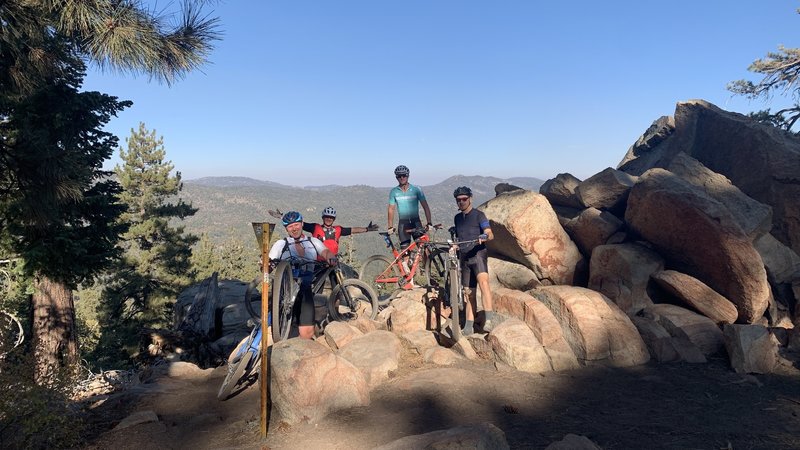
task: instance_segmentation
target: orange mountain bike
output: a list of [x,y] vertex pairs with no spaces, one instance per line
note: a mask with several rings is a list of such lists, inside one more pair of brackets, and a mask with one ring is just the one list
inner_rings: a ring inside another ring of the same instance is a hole
[[[436,286],[445,274],[445,261],[441,251],[429,245],[431,240],[425,227],[405,230],[412,236],[412,242],[408,247],[402,250],[393,242],[391,235],[387,232],[378,233],[383,237],[387,247],[391,251],[393,259],[384,255],[373,255],[366,260],[359,272],[359,279],[365,282],[374,290],[378,297],[378,305],[386,306],[397,290],[404,289],[412,289],[415,285],[428,286]],[[441,229],[442,224],[434,225],[434,231]]]

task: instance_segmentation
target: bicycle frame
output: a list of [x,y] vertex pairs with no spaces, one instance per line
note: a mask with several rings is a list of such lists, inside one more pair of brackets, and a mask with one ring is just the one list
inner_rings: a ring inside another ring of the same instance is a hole
[[464,290],[461,281],[461,272],[460,259],[458,253],[460,244],[476,243],[478,240],[459,241],[455,239],[451,239],[446,242],[430,242],[428,245],[446,254],[445,263],[444,291],[445,303],[449,301],[451,312],[451,323],[450,325],[452,338],[457,342],[461,337],[461,330],[460,317],[465,305]]
[[[397,247],[392,240],[388,232],[380,232],[379,234],[383,237],[387,247],[393,253],[394,261],[373,281],[377,283],[396,283],[403,289],[409,289],[413,288],[412,280],[418,271],[421,264],[424,266],[424,261],[428,254],[428,245],[430,238],[426,233],[417,238],[413,238],[409,246],[401,251]],[[414,253],[412,265],[403,264],[405,258],[410,258],[411,253]],[[392,266],[396,266],[401,276],[393,276]]]

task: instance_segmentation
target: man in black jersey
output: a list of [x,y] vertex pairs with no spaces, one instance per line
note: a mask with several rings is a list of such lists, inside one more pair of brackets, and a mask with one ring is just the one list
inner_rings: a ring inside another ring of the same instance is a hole
[[475,288],[479,285],[481,292],[481,297],[486,319],[482,330],[489,332],[493,327],[492,293],[489,286],[488,265],[488,256],[484,242],[493,239],[493,234],[488,220],[483,212],[473,208],[471,203],[472,197],[472,192],[470,188],[463,186],[454,190],[454,197],[460,212],[453,218],[457,237],[459,241],[477,240],[477,243],[460,244],[459,249],[459,257],[461,265],[461,280],[466,299],[466,322],[461,334],[468,335],[473,333],[475,312],[477,311],[477,302]]

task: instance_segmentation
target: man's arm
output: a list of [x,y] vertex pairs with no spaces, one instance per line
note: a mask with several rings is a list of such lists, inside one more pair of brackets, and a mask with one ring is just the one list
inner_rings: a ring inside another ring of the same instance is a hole
[[391,204],[388,205],[387,214],[388,222],[387,229],[392,228],[394,223],[395,205]]
[[427,200],[421,200],[420,203],[422,206],[427,220],[427,224],[432,224],[432,217],[430,209]]
[[311,233],[312,232],[313,232],[317,224],[315,223],[313,223],[303,222],[303,231]]

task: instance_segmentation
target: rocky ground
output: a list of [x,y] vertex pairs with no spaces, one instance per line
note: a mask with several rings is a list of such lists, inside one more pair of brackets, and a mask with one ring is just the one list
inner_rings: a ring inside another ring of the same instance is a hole
[[[511,448],[541,449],[571,433],[586,436],[605,449],[800,449],[800,376],[790,372],[785,375],[743,375],[733,372],[722,357],[705,364],[649,364],[625,369],[597,367],[537,375],[515,371],[489,360],[465,361],[450,367],[429,366],[407,349],[401,366],[388,381],[372,391],[370,405],[333,414],[318,423],[288,426],[273,416],[265,442],[259,439],[260,396],[257,383],[223,403],[215,397],[224,376],[224,368],[161,377],[120,394],[110,396],[89,411],[94,433],[88,436],[87,449],[262,449],[370,449],[406,436],[462,425],[489,422],[502,429]],[[125,417],[136,411],[153,411],[158,420],[118,430],[111,430]]]

